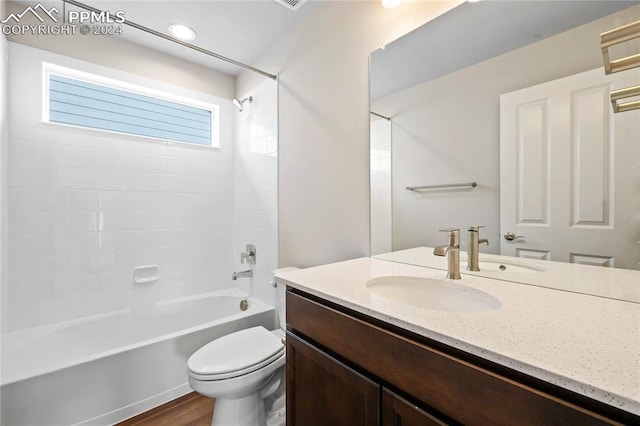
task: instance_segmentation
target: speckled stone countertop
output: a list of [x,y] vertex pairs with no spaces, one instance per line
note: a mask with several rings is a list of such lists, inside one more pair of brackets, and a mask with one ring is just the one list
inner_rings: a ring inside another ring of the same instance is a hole
[[425,309],[373,296],[364,284],[371,278],[385,276],[412,276],[445,279],[442,270],[371,258],[362,258],[353,260],[276,274],[276,281],[443,343],[640,416],[640,304],[562,290],[552,289],[466,274],[458,283],[486,292],[500,300],[502,306],[495,310],[479,313],[460,313]]
[[[466,272],[466,253],[461,251],[461,273],[474,275],[575,292],[640,303],[640,271],[634,270],[575,264],[563,262],[519,258],[480,253],[480,272]],[[418,247],[373,256],[379,259],[445,270],[447,269],[447,261],[445,257],[435,256],[431,247]],[[505,271],[495,271],[483,269],[484,260],[496,263],[507,262]],[[542,273],[534,272],[520,272],[511,270],[510,264],[517,265],[533,266],[547,272]]]

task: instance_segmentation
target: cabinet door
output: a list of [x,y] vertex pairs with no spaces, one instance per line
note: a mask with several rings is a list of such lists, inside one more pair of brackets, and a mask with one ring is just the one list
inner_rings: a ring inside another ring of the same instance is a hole
[[287,381],[286,385],[287,399],[287,426],[377,426],[379,422],[380,400],[380,387],[375,383],[323,352],[291,334],[287,332]]
[[446,424],[408,401],[387,389],[383,389],[382,402],[382,426],[441,426]]

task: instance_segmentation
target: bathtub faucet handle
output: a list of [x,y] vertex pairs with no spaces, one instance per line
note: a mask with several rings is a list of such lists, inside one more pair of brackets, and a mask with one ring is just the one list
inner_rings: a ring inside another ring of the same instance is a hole
[[251,244],[246,244],[246,248],[244,252],[241,252],[241,263],[244,264],[246,259],[248,264],[255,265],[256,263],[256,249],[255,245]]

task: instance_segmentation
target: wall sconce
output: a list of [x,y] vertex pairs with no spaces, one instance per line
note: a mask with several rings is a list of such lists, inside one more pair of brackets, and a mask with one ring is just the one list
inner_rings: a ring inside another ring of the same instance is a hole
[[605,32],[601,34],[601,46],[605,69],[606,74],[622,71],[640,66],[640,53],[638,54],[612,61],[610,57],[609,50],[611,46],[629,41],[636,38],[640,38],[640,21]]
[[611,92],[611,102],[615,113],[633,110],[640,109],[640,100],[634,100],[626,102],[619,102],[620,100],[629,98],[640,97],[640,85],[631,87],[617,90]]
[[[640,53],[616,60],[611,60],[609,50],[611,46],[623,43],[640,37],[640,21],[602,33],[601,36],[601,47],[605,71],[606,74],[618,72],[640,67]],[[640,109],[640,100],[634,100],[626,102],[618,102],[623,99],[634,98],[640,96],[640,85],[616,90],[611,92],[611,102],[615,113],[633,110]]]

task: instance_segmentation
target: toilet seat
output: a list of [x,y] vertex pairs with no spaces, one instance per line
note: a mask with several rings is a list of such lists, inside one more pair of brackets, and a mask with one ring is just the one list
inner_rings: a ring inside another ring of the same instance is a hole
[[190,376],[197,380],[211,381],[227,379],[247,374],[260,369],[265,366],[284,356],[284,347],[282,340],[262,326],[258,326],[233,333],[214,340],[197,351],[190,357],[187,364]]

